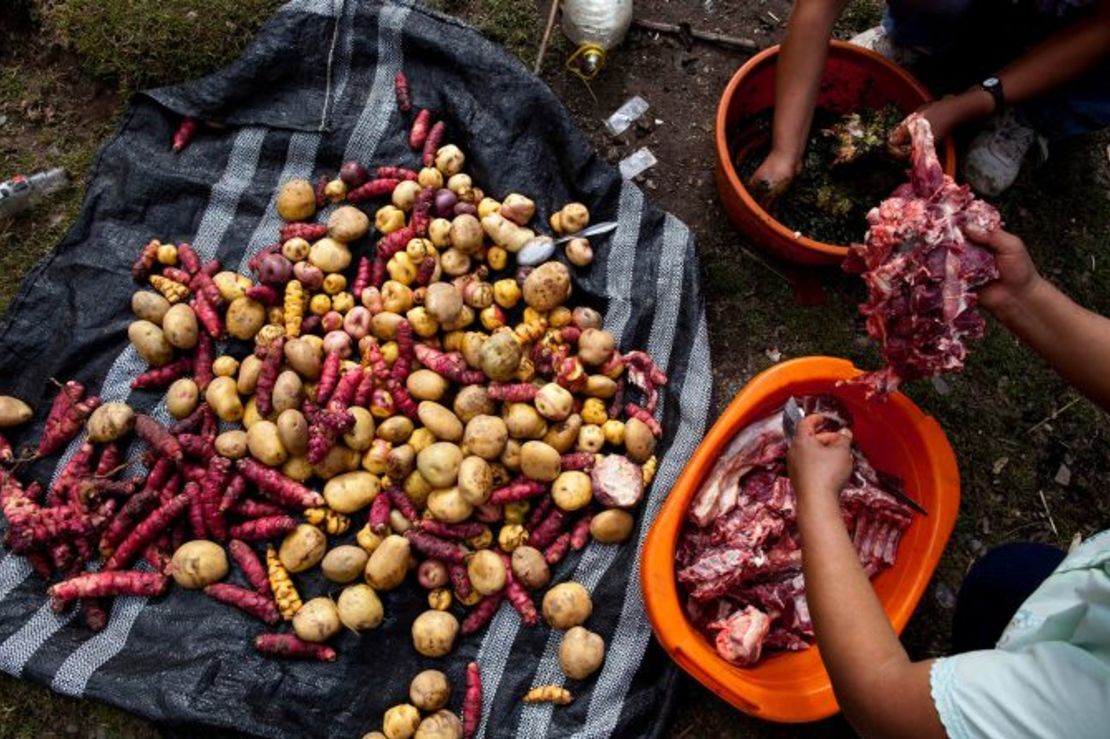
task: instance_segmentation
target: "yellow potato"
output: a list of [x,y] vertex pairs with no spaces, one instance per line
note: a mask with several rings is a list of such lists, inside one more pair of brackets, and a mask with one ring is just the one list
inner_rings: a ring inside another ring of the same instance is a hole
[[410,547],[408,539],[397,535],[389,535],[375,548],[369,559],[364,573],[366,581],[375,590],[382,591],[394,589],[402,583],[408,571],[408,566],[410,555]]
[[417,468],[422,476],[433,487],[447,487],[455,484],[463,457],[462,452],[457,445],[447,442],[437,442],[426,448],[417,455]]
[[148,364],[154,367],[161,367],[173,360],[173,347],[167,339],[163,331],[158,325],[146,320],[137,320],[130,324],[128,330],[129,339],[142,359]]
[[419,615],[414,621],[411,628],[414,646],[417,652],[426,657],[443,657],[450,653],[453,648],[459,629],[458,621],[454,615],[445,611],[428,610]]
[[287,409],[278,416],[276,424],[279,438],[282,445],[289,454],[296,456],[306,455],[308,442],[308,423],[301,411],[296,409]]
[[463,425],[453,413],[443,406],[432,401],[421,401],[418,407],[418,416],[421,423],[440,439],[444,441],[457,442],[463,438]]
[[162,329],[167,340],[171,345],[177,348],[187,350],[195,347],[198,339],[198,327],[196,315],[191,307],[184,303],[175,304],[165,313],[162,323]]
[[489,595],[501,591],[506,585],[507,577],[504,564],[499,554],[487,549],[476,552],[467,559],[467,573],[475,591],[482,595]]
[[215,377],[209,384],[205,392],[205,398],[207,403],[221,420],[229,422],[242,421],[244,414],[244,407],[239,397],[235,381],[226,377]]
[[304,397],[303,383],[299,375],[294,370],[284,370],[276,378],[272,394],[272,403],[275,414],[280,414],[287,410],[300,408]]
[[133,293],[131,304],[132,310],[136,317],[160,326],[171,305],[167,299],[158,293],[144,290]]
[[292,573],[298,573],[306,571],[316,566],[323,558],[326,550],[327,538],[317,527],[302,523],[284,537],[279,549],[279,558],[288,571]]
[[384,617],[384,610],[381,602],[374,590],[367,584],[356,584],[347,587],[340,594],[337,601],[338,616],[343,625],[353,630],[358,631],[372,629],[380,625]]
[[225,322],[228,334],[242,340],[250,340],[256,335],[266,322],[266,308],[260,303],[244,295],[230,302],[226,313]]
[[127,404],[119,402],[108,402],[96,408],[87,421],[86,428],[89,441],[104,443],[117,440],[130,433],[134,427],[135,417],[133,410]]
[[553,481],[551,493],[556,505],[563,511],[576,511],[590,504],[593,498],[591,477],[584,472],[571,470],[563,472]]
[[240,429],[233,429],[222,433],[217,436],[214,445],[216,453],[224,457],[235,460],[245,457],[248,451],[247,438],[247,432]]
[[227,557],[223,548],[218,544],[205,540],[193,540],[182,544],[174,553],[168,570],[177,584],[186,589],[199,589],[223,579],[227,575],[229,568]]
[[318,597],[305,602],[293,617],[293,629],[298,637],[308,642],[323,642],[329,639],[339,632],[341,625],[339,614],[335,604],[328,597]]
[[427,497],[427,509],[437,519],[446,523],[460,523],[470,517],[474,507],[462,497],[457,487],[433,489]]
[[252,457],[266,465],[273,466],[281,465],[287,458],[288,454],[281,442],[276,424],[267,420],[260,420],[249,428],[247,432],[247,441],[248,449]]
[[597,514],[591,519],[590,528],[590,534],[597,541],[603,544],[613,544],[620,543],[628,539],[631,534],[634,524],[634,520],[631,514],[626,511],[618,509],[608,509]]
[[372,415],[369,410],[361,407],[352,407],[348,410],[355,419],[355,425],[343,435],[344,443],[353,450],[363,452],[370,448],[374,440],[375,434],[375,423]]
[[328,551],[321,562],[321,571],[328,580],[339,583],[348,583],[358,578],[364,572],[368,559],[368,555],[361,547],[352,545],[341,545]]
[[381,485],[380,478],[372,473],[362,470],[348,472],[332,477],[324,486],[323,494],[328,506],[339,513],[346,514],[354,513],[370,505],[379,493]]
[[541,441],[526,441],[522,446],[521,451],[520,464],[522,473],[530,479],[542,482],[551,482],[559,476],[561,469],[561,461],[559,453],[551,446]]
[[580,584],[576,582],[568,582],[555,585],[544,596],[542,603],[542,610],[545,620],[552,628],[565,630],[580,625],[586,621],[592,612],[592,603],[588,591]]

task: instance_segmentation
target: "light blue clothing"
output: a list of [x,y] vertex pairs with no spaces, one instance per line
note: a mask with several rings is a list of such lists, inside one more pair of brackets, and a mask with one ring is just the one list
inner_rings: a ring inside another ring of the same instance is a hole
[[994,650],[983,650],[937,659],[931,670],[931,692],[937,711],[950,739],[1018,739],[1026,737],[1073,739],[1104,739],[1110,735],[1110,531],[1103,531],[1075,549],[1017,611]]

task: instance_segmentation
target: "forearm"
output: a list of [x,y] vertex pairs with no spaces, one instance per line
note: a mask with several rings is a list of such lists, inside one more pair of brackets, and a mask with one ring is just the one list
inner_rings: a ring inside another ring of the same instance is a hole
[[803,566],[808,604],[819,648],[842,710],[861,734],[868,737],[903,736],[944,736],[929,693],[928,676],[930,662],[912,663],[892,628],[867,576],[859,563],[855,549],[842,522],[835,496],[799,495],[807,502],[800,507],[798,520],[803,542]]
[[1077,78],[1093,68],[1110,54],[1110,3],[1102,2],[1100,7],[1092,11],[1092,17],[1076,23],[1052,35],[1001,69],[999,75],[1008,104],[1019,104],[1047,93]]
[[801,161],[812,120],[821,78],[824,68],[833,27],[847,0],[799,0],[792,11],[777,65],[776,78],[776,92],[773,129],[773,148],[797,163]]
[[1110,320],[1078,305],[1045,279],[1039,278],[1025,296],[996,309],[995,314],[1003,324],[1041,356],[1066,380],[1103,408],[1110,410],[1110,374],[1104,369],[1110,365]]

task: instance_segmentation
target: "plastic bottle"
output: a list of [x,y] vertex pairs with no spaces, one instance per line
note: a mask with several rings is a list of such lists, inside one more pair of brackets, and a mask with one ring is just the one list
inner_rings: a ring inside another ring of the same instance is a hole
[[564,0],[562,10],[562,27],[565,34],[578,48],[567,61],[568,69],[586,80],[594,79],[605,63],[606,53],[622,41],[630,28],[633,15],[633,0]]
[[69,184],[68,174],[64,168],[55,168],[29,176],[18,175],[0,183],[0,219],[9,217],[29,207],[46,195],[64,188]]

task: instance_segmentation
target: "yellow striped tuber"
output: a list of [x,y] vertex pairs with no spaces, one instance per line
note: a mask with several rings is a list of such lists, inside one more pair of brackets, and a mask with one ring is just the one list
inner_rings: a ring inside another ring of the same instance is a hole
[[288,337],[295,338],[299,337],[304,314],[303,309],[304,287],[299,280],[294,279],[289,281],[286,285],[284,296],[284,318],[285,332]]
[[570,691],[565,688],[555,685],[544,685],[532,689],[524,696],[522,700],[524,704],[547,703],[551,703],[557,705],[568,705],[573,702],[574,698]]
[[267,563],[268,577],[275,601],[284,620],[291,621],[302,605],[302,601],[287,570],[280,560],[274,547],[271,545],[267,547],[266,559]]

